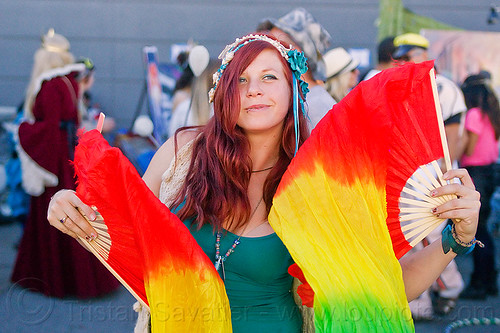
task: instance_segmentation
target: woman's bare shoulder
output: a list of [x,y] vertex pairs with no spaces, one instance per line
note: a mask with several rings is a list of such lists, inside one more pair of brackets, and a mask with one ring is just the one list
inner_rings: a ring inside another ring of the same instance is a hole
[[174,137],[169,138],[157,151],[153,157],[143,177],[143,179],[151,190],[157,195],[160,187],[161,177],[166,169],[171,163],[175,156],[176,152],[189,142],[195,139],[200,133],[199,129],[189,129],[181,131]]

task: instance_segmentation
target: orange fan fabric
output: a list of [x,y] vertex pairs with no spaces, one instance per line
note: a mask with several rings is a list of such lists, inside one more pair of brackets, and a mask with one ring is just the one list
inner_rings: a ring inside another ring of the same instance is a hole
[[77,195],[87,204],[96,206],[108,229],[111,243],[111,248],[106,262],[138,296],[142,300],[150,307],[152,332],[231,332],[231,324],[229,304],[223,283],[211,262],[196,242],[185,225],[151,192],[132,165],[118,149],[111,147],[96,129],[81,135],[75,154],[75,168],[78,179]]

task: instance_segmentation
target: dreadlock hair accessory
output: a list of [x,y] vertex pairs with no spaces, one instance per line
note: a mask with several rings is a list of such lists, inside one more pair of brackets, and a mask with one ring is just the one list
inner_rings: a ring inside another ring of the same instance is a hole
[[[299,113],[298,106],[300,105],[303,115],[307,118],[304,105],[304,99],[309,91],[307,83],[301,79],[301,75],[305,73],[308,68],[307,63],[307,59],[304,55],[304,53],[292,48],[287,48],[278,41],[265,35],[255,34],[250,34],[236,39],[234,43],[227,45],[218,57],[221,61],[221,66],[213,75],[213,82],[214,86],[209,93],[209,103],[213,102],[216,89],[221,78],[225,70],[237,51],[246,44],[256,41],[263,41],[267,42],[276,48],[282,57],[286,59],[293,73],[293,82],[292,86],[293,94],[293,111],[296,143],[295,154],[297,153],[299,141]],[[299,87],[301,91],[299,94]]]

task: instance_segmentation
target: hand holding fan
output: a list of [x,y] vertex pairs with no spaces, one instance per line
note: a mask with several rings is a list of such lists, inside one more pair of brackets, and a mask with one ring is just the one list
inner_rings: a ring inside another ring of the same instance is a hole
[[[412,332],[413,326],[403,284],[401,268],[397,260],[442,221],[433,216],[431,209],[441,203],[428,195],[430,190],[443,184],[441,176],[437,181],[433,173],[440,175],[440,169],[435,161],[443,157],[447,151],[444,132],[434,80],[433,62],[419,64],[407,64],[401,67],[386,70],[369,80],[361,83],[328,113],[312,132],[311,136],[303,145],[285,173],[275,196],[269,218],[271,225],[286,245],[295,261],[300,267],[315,293],[314,309],[316,332],[390,332]],[[412,222],[403,228],[399,213],[406,214],[403,223]],[[402,197],[401,192],[416,196],[416,198]],[[413,204],[401,213],[400,206]],[[429,167],[435,171],[415,171]]]
[[231,325],[229,304],[223,283],[211,262],[196,242],[182,222],[163,205],[148,188],[131,164],[118,149],[110,147],[98,131],[93,130],[81,135],[75,154],[75,168],[78,178],[77,195],[85,202],[96,207],[103,218],[91,223],[100,235],[97,239],[89,241],[81,239],[96,256],[127,288],[143,305],[150,305],[152,332],[231,332]]

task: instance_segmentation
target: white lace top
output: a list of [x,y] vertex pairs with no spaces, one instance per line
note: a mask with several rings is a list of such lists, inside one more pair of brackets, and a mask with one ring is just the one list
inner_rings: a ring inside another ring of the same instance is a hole
[[162,181],[160,185],[159,198],[161,202],[170,208],[173,201],[183,184],[187,175],[192,156],[193,146],[195,139],[193,139],[179,149],[176,156],[162,176]]

